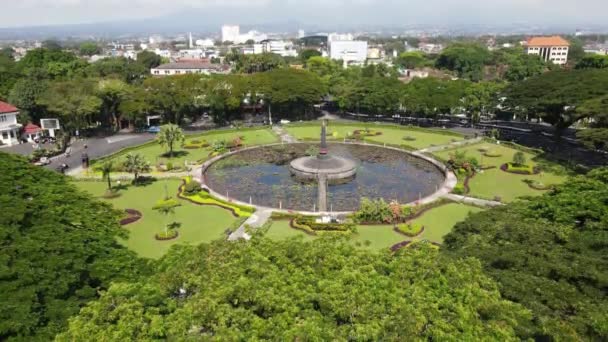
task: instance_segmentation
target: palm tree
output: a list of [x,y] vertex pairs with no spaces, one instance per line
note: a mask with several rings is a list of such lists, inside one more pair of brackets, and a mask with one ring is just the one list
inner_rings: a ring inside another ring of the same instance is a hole
[[139,176],[142,173],[149,172],[151,168],[149,162],[144,159],[143,155],[139,154],[135,154],[129,153],[126,157],[125,164],[124,162],[124,167],[126,171],[133,174],[134,178],[133,183],[135,184],[138,182]]
[[158,133],[157,140],[160,145],[169,149],[169,155],[170,159],[173,155],[173,152],[175,143],[184,141],[185,137],[183,133],[183,130],[176,125],[172,124],[161,126],[160,132]]
[[111,173],[113,170],[114,164],[111,160],[104,163],[101,168],[102,174],[102,179],[106,180],[107,182],[108,187],[108,191],[112,191],[111,177]]
[[[175,213],[175,208],[181,205],[179,202],[174,199],[170,198],[167,199],[163,200],[162,200],[157,203],[158,204],[153,207],[153,209],[158,211],[160,213],[167,218],[171,215],[172,217]],[[167,237],[169,228],[173,224],[167,223],[165,226],[165,237],[166,235]]]

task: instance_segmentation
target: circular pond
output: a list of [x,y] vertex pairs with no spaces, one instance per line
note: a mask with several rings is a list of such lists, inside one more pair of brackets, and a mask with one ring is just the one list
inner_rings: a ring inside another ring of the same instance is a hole
[[[245,150],[218,160],[207,168],[203,176],[208,187],[220,194],[247,203],[251,201],[254,205],[302,211],[313,211],[317,202],[317,182],[304,183],[290,172],[290,161],[308,155],[315,155],[318,145],[300,143],[293,144],[268,146]],[[430,162],[398,150],[369,145],[347,144],[329,144],[329,154],[354,161],[356,165],[356,176],[341,183],[328,185],[328,209],[335,211],[353,211],[358,209],[361,197],[382,198],[388,201],[396,200],[402,203],[412,202],[436,192],[445,180],[443,172]]]

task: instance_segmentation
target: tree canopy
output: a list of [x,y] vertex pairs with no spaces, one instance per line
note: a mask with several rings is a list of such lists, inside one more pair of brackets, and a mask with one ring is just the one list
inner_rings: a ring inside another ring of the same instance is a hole
[[594,170],[586,176],[579,176],[543,196],[532,198],[470,216],[465,222],[459,223],[445,239],[446,254],[455,257],[474,257],[480,260],[486,272],[498,281],[503,296],[525,306],[533,312],[535,324],[528,333],[529,337],[545,340],[608,340],[608,311],[608,295],[605,291],[608,285],[608,261],[605,256],[608,250],[608,168]]
[[397,340],[411,339],[440,340],[447,337],[459,340],[514,340],[520,325],[529,321],[529,313],[517,305],[500,298],[496,284],[481,273],[479,262],[471,259],[452,261],[442,257],[432,246],[421,244],[393,255],[360,250],[343,241],[324,239],[306,243],[298,239],[275,242],[257,235],[252,241],[235,243],[220,241],[198,246],[180,246],[171,250],[159,263],[155,277],[139,282],[115,284],[96,301],[85,307],[77,318],[71,319],[69,330],[57,337],[60,342],[85,339],[138,340],[171,339],[260,340]]
[[30,165],[27,161],[16,156],[0,153],[0,242],[2,249],[0,256],[0,303],[0,339],[37,340],[50,340],[66,325],[68,317],[77,313],[82,305],[97,297],[97,291],[108,287],[112,280],[131,280],[146,269],[144,264],[131,252],[117,242],[116,237],[125,237],[126,232],[117,224],[121,215],[110,207],[77,190],[66,178],[54,172]]

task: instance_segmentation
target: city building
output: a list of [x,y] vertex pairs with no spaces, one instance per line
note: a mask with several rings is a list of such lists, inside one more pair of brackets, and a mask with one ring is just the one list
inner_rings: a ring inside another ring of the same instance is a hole
[[335,60],[342,60],[344,63],[345,68],[350,64],[362,64],[367,60],[368,44],[366,41],[329,41],[329,55],[330,59]]
[[11,146],[19,143],[19,133],[22,125],[18,123],[17,117],[19,114],[19,110],[15,107],[7,103],[0,101],[0,143],[3,145],[7,145]]
[[29,142],[34,142],[36,139],[41,137],[42,135],[43,130],[38,126],[34,124],[30,123],[24,127],[23,132],[23,138]]
[[205,48],[214,47],[215,44],[213,40],[211,39],[198,39],[200,40],[196,40],[195,44],[196,46]]
[[567,63],[568,54],[570,43],[559,36],[552,36],[550,37],[533,37],[527,40],[525,50],[526,53],[530,55],[537,55],[547,62],[551,61],[552,63],[562,65]]
[[352,41],[355,39],[354,38],[353,34],[348,33],[344,34],[334,33],[329,33],[327,39],[328,43],[334,41]]
[[189,74],[227,74],[230,70],[229,66],[218,64],[213,64],[207,61],[193,61],[190,60],[186,61],[182,61],[164,64],[150,70],[153,76],[165,76]]
[[240,27],[237,25],[223,25],[221,31],[221,36],[222,42],[231,42],[235,43],[239,40],[240,34]]

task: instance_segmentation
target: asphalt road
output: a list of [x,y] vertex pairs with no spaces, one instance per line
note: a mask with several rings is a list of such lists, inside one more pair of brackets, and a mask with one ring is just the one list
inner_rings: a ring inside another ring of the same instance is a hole
[[[91,138],[74,141],[71,146],[71,151],[69,157],[64,154],[52,158],[51,163],[45,167],[56,171],[64,163],[68,165],[68,170],[81,166],[81,160],[83,152],[85,152],[85,145],[87,146],[86,151],[90,160],[96,159],[116,152],[124,148],[141,144],[155,139],[155,134],[143,133],[141,134],[120,134],[102,138]],[[23,155],[30,155],[34,149],[30,143],[2,148],[0,151],[9,153],[13,153]],[[45,145],[41,148],[53,148],[53,145]]]

